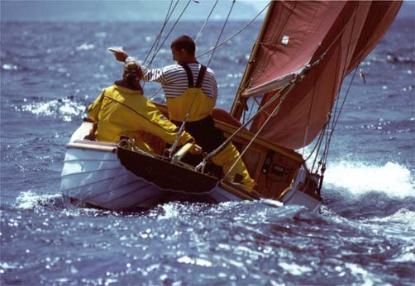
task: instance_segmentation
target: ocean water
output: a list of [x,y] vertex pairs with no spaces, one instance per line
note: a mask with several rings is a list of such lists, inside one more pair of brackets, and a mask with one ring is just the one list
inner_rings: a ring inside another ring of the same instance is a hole
[[[134,56],[144,59],[160,28],[161,23],[1,23],[1,101],[0,254],[0,285],[415,285],[415,53],[414,18],[401,18],[396,21],[380,44],[359,67],[366,75],[365,83],[360,77],[355,79],[333,140],[322,194],[326,208],[320,215],[296,206],[273,207],[260,202],[226,203],[215,205],[171,203],[159,206],[147,212],[129,214],[72,207],[64,204],[59,190],[60,177],[66,142],[80,123],[86,106],[98,95],[101,89],[120,77],[121,67],[105,49],[110,46],[122,46]],[[217,74],[220,93],[218,106],[229,110],[259,25],[255,23],[216,52],[211,65]],[[206,50],[215,43],[221,24],[211,22],[198,42],[200,52]],[[203,23],[188,23],[179,24],[173,36],[184,33],[194,35]],[[153,66],[171,63],[168,41],[154,61]],[[146,84],[144,93],[157,101],[162,98],[157,85]],[[231,22],[225,31],[225,37],[236,31],[245,23]],[[209,61],[206,56],[200,58],[201,63]]]

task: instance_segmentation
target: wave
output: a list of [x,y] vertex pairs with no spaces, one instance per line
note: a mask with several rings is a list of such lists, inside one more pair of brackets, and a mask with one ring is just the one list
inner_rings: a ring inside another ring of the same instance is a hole
[[406,209],[399,209],[398,211],[389,216],[383,217],[376,217],[368,219],[365,220],[368,222],[379,222],[377,223],[390,222],[399,224],[404,224],[409,228],[413,228],[411,229],[415,230],[415,211],[411,211]]
[[293,219],[297,214],[304,212],[308,212],[308,210],[302,206],[293,205],[285,206],[282,203],[268,199],[264,199],[256,201],[224,202],[217,204],[196,203],[176,202],[171,202],[160,205],[152,209],[148,214],[149,217],[157,218],[159,220],[183,219],[186,218],[190,220],[189,218],[198,217],[203,213],[203,217],[214,219],[232,217],[234,222],[245,222],[249,220],[251,225],[252,224],[262,223],[269,220],[276,221]]
[[358,196],[366,194],[370,192],[379,192],[387,194],[387,196],[396,198],[415,197],[415,181],[408,168],[397,163],[392,162],[388,162],[384,165],[366,164],[368,163],[349,161],[341,161],[328,166],[325,177],[325,186],[334,189],[338,188],[345,189],[352,194]]
[[291,220],[301,213],[308,213],[307,209],[301,206],[283,206],[281,203],[268,200],[233,202],[227,202],[216,204],[201,203],[171,202],[159,205],[147,211],[126,212],[122,211],[115,211],[90,208],[85,208],[74,205],[65,200],[61,193],[41,193],[31,190],[20,192],[14,203],[9,207],[24,210],[33,210],[43,212],[57,211],[63,215],[76,216],[80,216],[84,215],[91,216],[139,216],[143,218],[155,219],[159,221],[177,221],[193,223],[195,218],[203,217],[208,220],[219,220],[231,217],[233,222],[245,228],[250,228],[244,224],[249,220],[251,225],[260,224],[268,222],[275,223],[281,221]]
[[40,116],[49,116],[59,118],[66,122],[70,122],[73,118],[77,118],[85,111],[85,107],[83,103],[74,101],[69,98],[63,99],[57,99],[44,102],[33,102],[28,104],[24,104],[20,107],[20,111],[30,112],[31,113]]

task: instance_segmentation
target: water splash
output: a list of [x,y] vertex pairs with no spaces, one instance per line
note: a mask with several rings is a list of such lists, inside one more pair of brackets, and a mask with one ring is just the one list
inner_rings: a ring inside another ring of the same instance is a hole
[[39,194],[32,191],[28,191],[24,192],[21,192],[17,198],[16,199],[16,208],[21,209],[34,209],[40,206],[52,206],[63,205],[62,195],[60,194]]
[[45,102],[37,102],[26,104],[21,106],[21,111],[29,112],[36,115],[56,117],[61,119],[66,122],[70,122],[74,118],[78,117],[85,111],[85,107],[82,103],[76,102],[68,98],[63,99],[57,99]]
[[415,197],[415,183],[413,178],[409,169],[397,163],[389,162],[384,165],[377,165],[358,162],[341,161],[330,165],[326,172],[325,183],[327,187],[334,188],[342,188],[347,190],[354,195],[362,195],[373,191],[386,193],[388,196],[400,198],[409,197]]
[[179,207],[178,203],[169,203],[161,206],[161,213],[158,217],[159,220],[169,219],[173,219],[179,217],[180,213]]
[[14,206],[16,209],[27,210],[36,210],[46,214],[52,210],[56,210],[64,217],[77,217],[81,216],[96,217],[104,216],[105,217],[111,216],[116,217],[124,214],[113,211],[96,209],[94,208],[82,208],[71,204],[65,201],[65,200],[60,193],[52,194],[39,193],[35,191],[29,190],[30,191],[21,192],[17,197]]
[[11,64],[3,64],[2,67],[3,70],[11,71],[12,70],[18,70],[18,69],[17,65]]

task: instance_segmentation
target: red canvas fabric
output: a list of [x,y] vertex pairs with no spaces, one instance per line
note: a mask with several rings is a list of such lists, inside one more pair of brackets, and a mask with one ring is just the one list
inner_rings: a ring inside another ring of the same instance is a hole
[[[345,76],[362,61],[380,40],[392,22],[401,6],[401,2],[389,1],[301,1],[285,2],[275,1],[270,7],[269,16],[260,45],[254,59],[254,65],[244,94],[264,94],[261,105],[265,104],[277,93],[276,84],[284,79],[297,74],[308,64],[313,63],[323,55],[321,62],[310,69],[302,80],[296,83],[281,105],[278,113],[267,124],[259,136],[286,147],[296,149],[307,145],[316,137],[329,118],[336,97]],[[279,102],[275,101],[266,111],[256,117],[250,129],[255,132],[263,125],[266,119]]]

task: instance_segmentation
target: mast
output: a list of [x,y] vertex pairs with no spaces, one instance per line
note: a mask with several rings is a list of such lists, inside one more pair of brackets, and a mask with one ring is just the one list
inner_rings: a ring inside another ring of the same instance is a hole
[[242,96],[242,91],[246,88],[249,81],[249,77],[251,73],[257,52],[260,45],[267,26],[270,19],[270,12],[275,4],[274,1],[271,0],[270,6],[268,7],[266,16],[264,20],[260,30],[256,41],[251,52],[250,56],[241,81],[231,109],[230,114],[239,121],[241,117],[246,105],[247,97]]

